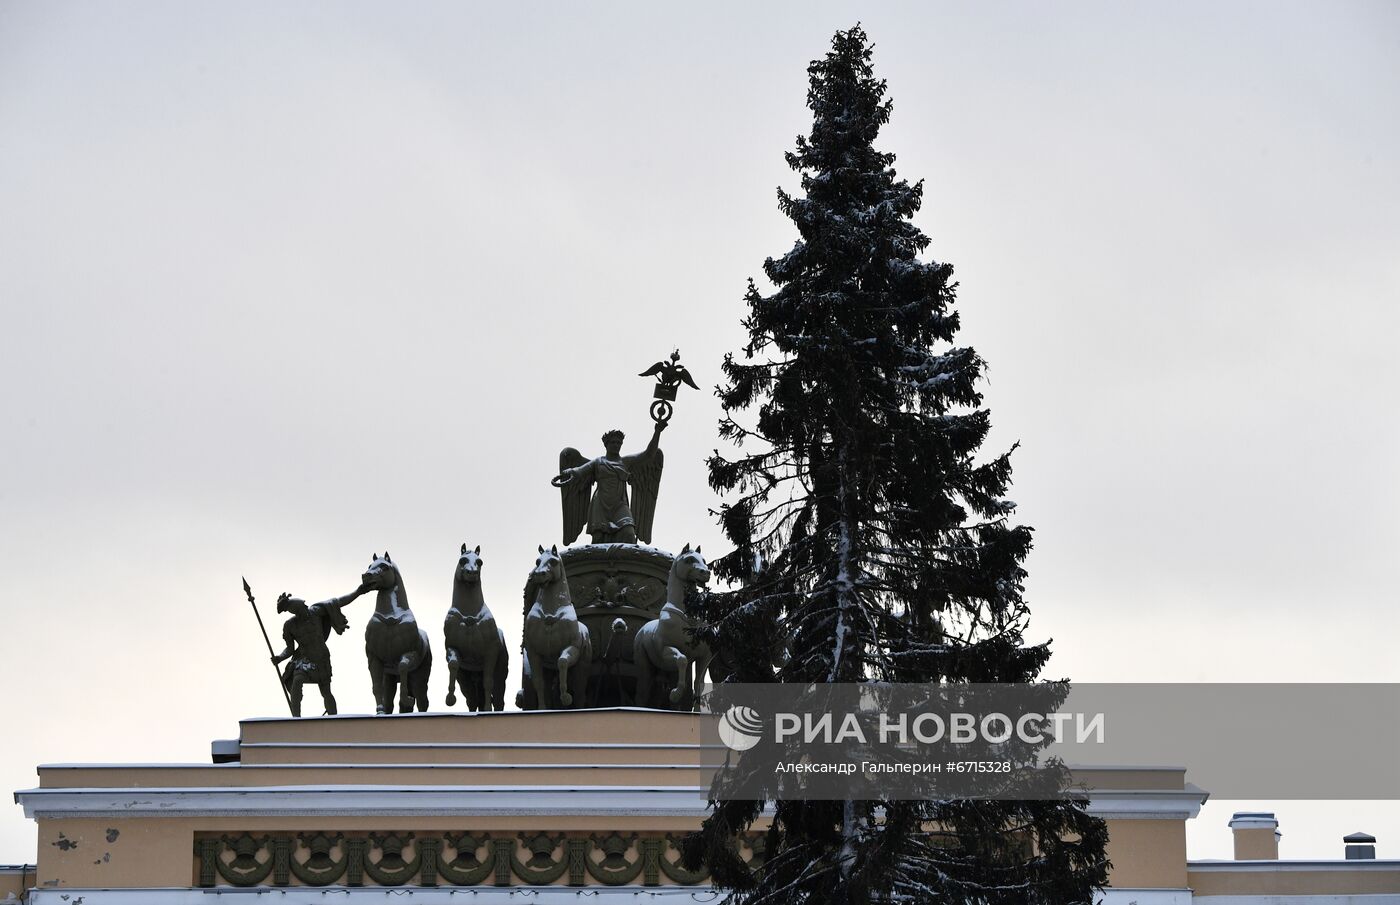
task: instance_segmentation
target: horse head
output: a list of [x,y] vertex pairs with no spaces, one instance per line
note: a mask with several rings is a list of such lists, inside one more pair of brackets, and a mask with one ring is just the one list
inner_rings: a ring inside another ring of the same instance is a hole
[[564,578],[564,568],[562,559],[555,544],[547,551],[542,546],[538,547],[539,554],[534,567],[530,574],[529,579],[532,584],[539,585],[550,585],[556,583]]
[[559,617],[559,611],[572,603],[564,564],[556,545],[547,550],[541,546],[535,565],[528,577],[526,587],[527,610],[531,604],[538,604],[547,623],[552,625]]
[[480,583],[483,560],[480,555],[480,545],[470,552],[464,542],[461,547],[461,551],[455,573],[455,581],[467,585],[478,584]]
[[687,543],[682,551],[675,559],[672,571],[679,579],[687,584],[701,586],[708,584],[712,573],[703,557],[699,544],[692,550]]
[[362,585],[365,589],[375,591],[393,591],[401,584],[401,578],[397,568],[386,551],[383,555],[372,554],[372,560],[370,564],[362,575]]

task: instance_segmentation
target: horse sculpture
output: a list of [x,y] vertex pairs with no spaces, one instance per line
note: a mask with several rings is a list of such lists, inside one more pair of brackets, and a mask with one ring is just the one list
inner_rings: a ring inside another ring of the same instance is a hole
[[428,706],[427,689],[432,660],[427,634],[418,625],[408,603],[402,577],[387,552],[381,557],[376,554],[362,577],[364,588],[377,591],[376,608],[366,627],[366,653],[378,714],[392,713],[396,685],[399,692],[399,713],[410,713],[416,705],[419,712],[426,712]]
[[[516,703],[523,708],[529,703],[527,691],[532,692],[534,709],[550,709],[556,699],[563,708],[584,700],[592,657],[591,640],[587,626],[580,622],[571,598],[563,561],[556,546],[547,551],[540,545],[538,559],[526,585],[527,611],[524,626],[524,684]],[[551,683],[546,671],[557,672],[557,682]],[[551,694],[552,686],[557,686],[557,696]]]
[[708,645],[694,639],[694,626],[685,608],[687,592],[707,584],[711,574],[698,546],[692,551],[688,543],[675,558],[668,579],[666,600],[657,619],[649,621],[637,631],[634,641],[633,659],[637,670],[636,704],[643,707],[649,707],[656,673],[675,674],[677,682],[668,695],[670,704],[690,707],[695,687],[703,681],[713,655]]
[[449,682],[446,704],[450,707],[456,703],[455,689],[460,688],[470,711],[503,711],[508,667],[505,637],[485,603],[481,586],[481,568],[480,545],[470,552],[464,542],[455,572],[451,605],[444,622],[445,645]]

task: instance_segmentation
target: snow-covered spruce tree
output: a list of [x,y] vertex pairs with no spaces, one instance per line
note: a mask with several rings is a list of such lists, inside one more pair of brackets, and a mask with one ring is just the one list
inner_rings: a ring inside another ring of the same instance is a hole
[[[776,291],[765,295],[749,282],[744,356],[725,358],[721,434],[741,449],[732,459],[716,453],[709,463],[711,484],[728,498],[719,515],[735,550],[714,564],[720,575],[743,585],[706,605],[733,682],[1023,682],[1035,680],[1049,655],[1048,646],[1024,644],[1023,561],[1031,546],[1031,529],[1011,522],[1009,453],[976,461],[990,422],[978,389],[983,362],[972,348],[953,345],[959,327],[951,265],[917,259],[930,242],[910,220],[922,203],[923,186],[896,178],[892,157],[872,145],[891,112],[885,83],[872,75],[870,44],[860,26],[835,34],[830,52],[809,66],[812,131],[785,157],[801,176],[802,198],[779,192],[780,207],[801,234],[790,252],[763,265]],[[1105,825],[1071,801],[789,801],[776,802],[763,870],[754,878],[739,856],[738,838],[763,810],[758,801],[721,801],[684,849],[687,863],[709,867],[717,885],[734,891],[745,905],[805,905],[809,903],[1089,903],[1106,878]]]

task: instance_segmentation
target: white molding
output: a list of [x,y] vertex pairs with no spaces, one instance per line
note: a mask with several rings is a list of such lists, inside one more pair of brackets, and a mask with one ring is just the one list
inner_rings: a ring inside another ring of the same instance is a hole
[[394,749],[399,748],[420,749],[481,749],[485,748],[610,750],[655,749],[686,750],[728,750],[722,743],[705,744],[699,743],[641,742],[628,743],[552,742],[487,741],[481,742],[327,742],[270,741],[266,742],[240,742],[241,749]]
[[[725,896],[707,887],[615,887],[515,886],[511,887],[396,887],[258,888],[240,889],[223,887],[212,889],[164,888],[101,889],[97,888],[40,888],[30,891],[29,905],[71,905],[80,898],[84,905],[231,905],[242,902],[264,905],[382,905],[390,894],[393,902],[408,905],[645,905],[717,905]],[[1400,894],[1346,895],[1236,895],[1193,897],[1190,889],[1110,888],[1103,890],[1095,900],[1102,905],[1305,905],[1398,905]]]
[[[632,786],[323,785],[159,788],[37,788],[14,793],[27,818],[92,818],[119,814],[126,817],[197,816],[211,817],[330,816],[414,817],[419,816],[639,816],[703,818],[708,812],[708,787],[698,785]],[[1091,794],[1088,812],[1105,819],[1187,819],[1198,814],[1201,802],[1199,792],[1121,790]]]
[[221,817],[300,816],[364,816],[393,817],[438,816],[549,816],[554,815],[703,817],[707,812],[706,789],[698,785],[658,787],[614,786],[559,787],[541,786],[319,786],[187,788],[74,788],[32,789],[14,793],[29,818],[97,817],[118,814],[128,817],[195,816]]
[[157,888],[107,889],[84,888],[34,889],[26,905],[69,905],[81,899],[84,905],[233,905],[237,903],[268,905],[352,905],[396,903],[407,905],[594,905],[605,903],[636,905],[717,905],[726,896],[708,887],[513,886],[509,887],[359,887],[215,888],[211,889]]
[[470,770],[522,769],[526,770],[563,769],[616,770],[621,769],[687,770],[715,769],[717,765],[686,764],[614,763],[591,761],[576,763],[544,762],[540,763],[428,762],[405,762],[381,763],[357,762],[315,762],[248,764],[235,763],[169,764],[147,763],[125,764],[109,763],[73,764],[46,764],[38,766],[41,771],[93,770],[134,771],[183,769],[260,771],[283,770],[356,770],[363,771],[386,770]]
[[1272,830],[1277,830],[1279,826],[1278,820],[1273,817],[1248,816],[1250,817],[1235,817],[1229,821],[1228,827],[1233,830],[1265,829]]
[[1071,772],[1086,771],[1155,772],[1166,772],[1185,773],[1188,767],[1181,765],[1145,764],[1141,765],[1129,764],[1097,764],[1081,762],[1073,762],[1064,764]]
[[[359,905],[366,902],[381,905],[391,893],[393,902],[409,905],[606,905],[612,903],[635,905],[717,905],[726,895],[707,887],[662,886],[658,887],[626,886],[613,887],[515,886],[511,887],[398,887],[390,889],[378,887],[325,887],[177,889],[167,888],[98,889],[92,888],[33,889],[28,905],[70,905],[80,897],[85,905],[227,905],[244,901],[264,905]],[[1107,888],[1095,900],[1104,905],[1192,905],[1190,889],[1129,889]],[[1382,905],[1380,900],[1368,905]]]
[[1278,894],[1197,896],[1191,901],[1197,905],[1400,905],[1400,893],[1382,893],[1378,894]]
[[1297,872],[1357,872],[1400,872],[1400,860],[1357,859],[1353,860],[1330,859],[1326,860],[1291,860],[1225,860],[1197,861],[1187,860],[1187,872],[1224,873],[1238,872],[1249,873]]
[[1110,887],[1102,890],[1099,897],[1094,900],[1099,905],[1192,905],[1192,891],[1187,888],[1118,888]]
[[1184,790],[1090,790],[1087,812],[1103,819],[1165,819],[1184,820],[1196,818],[1208,794],[1189,784]]

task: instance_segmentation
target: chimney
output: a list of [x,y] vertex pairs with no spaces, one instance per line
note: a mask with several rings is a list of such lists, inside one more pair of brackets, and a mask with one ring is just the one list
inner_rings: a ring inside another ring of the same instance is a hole
[[1282,835],[1278,831],[1278,822],[1273,812],[1236,812],[1228,825],[1233,830],[1235,860],[1279,860],[1278,842]]
[[1345,859],[1350,860],[1374,860],[1376,856],[1375,851],[1376,838],[1369,834],[1358,832],[1344,837],[1345,849]]

